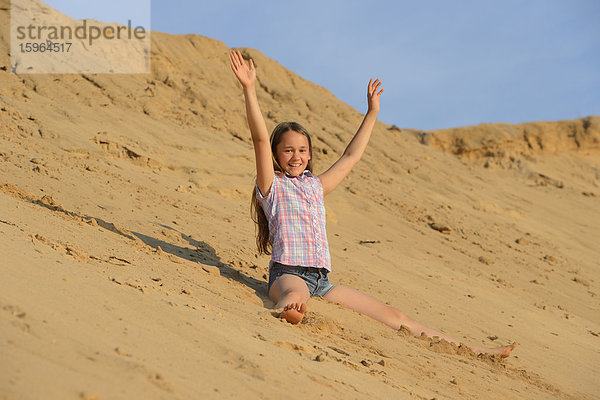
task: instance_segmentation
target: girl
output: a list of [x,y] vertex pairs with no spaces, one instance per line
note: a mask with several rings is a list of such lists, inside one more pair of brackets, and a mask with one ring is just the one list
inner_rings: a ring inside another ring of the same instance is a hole
[[[332,285],[328,276],[331,269],[330,257],[325,228],[325,211],[323,197],[335,189],[349,173],[361,157],[368,143],[379,109],[379,99],[384,90],[379,79],[369,81],[367,93],[368,110],[358,130],[341,157],[325,172],[316,177],[312,173],[312,148],[310,135],[302,126],[294,122],[280,123],[269,136],[258,102],[255,88],[256,73],[252,59],[247,65],[239,51],[231,51],[231,68],[243,87],[248,122],[254,146],[257,171],[256,183],[252,201],[254,221],[258,224],[257,244],[260,253],[270,254],[268,295],[278,309],[284,308],[279,317],[293,324],[300,322],[306,310],[306,303],[310,297],[320,296],[331,302],[338,303],[396,329],[404,325],[415,335],[437,336],[459,346],[460,342],[410,319],[402,312],[352,288]],[[474,352],[496,354],[506,358],[517,344],[491,349],[478,347],[470,347]]]

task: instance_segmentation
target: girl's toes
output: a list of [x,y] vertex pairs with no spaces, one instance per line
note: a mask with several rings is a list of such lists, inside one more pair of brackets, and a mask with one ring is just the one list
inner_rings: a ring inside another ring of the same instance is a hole
[[295,304],[289,306],[280,314],[280,318],[285,320],[290,323],[295,324],[299,323],[302,319],[306,310],[306,304],[302,303],[299,306],[296,302]]

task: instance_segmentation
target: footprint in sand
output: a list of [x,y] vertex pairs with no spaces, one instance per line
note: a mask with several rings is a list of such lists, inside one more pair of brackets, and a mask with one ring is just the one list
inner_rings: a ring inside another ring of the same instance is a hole
[[29,324],[26,321],[27,314],[20,307],[16,306],[8,305],[2,306],[2,310],[8,313],[13,317],[13,321],[11,321],[11,324],[19,329],[23,332],[27,333],[31,333],[31,329]]
[[56,241],[51,240],[40,234],[33,235],[33,239],[35,239],[39,242],[50,247],[54,250],[65,255],[73,257],[77,261],[85,263],[89,262],[90,256],[85,252],[73,244]]
[[299,352],[301,353],[310,354],[314,354],[316,351],[312,348],[293,343],[284,341],[278,341],[274,342],[271,342],[272,344],[281,348]]
[[339,334],[342,330],[341,326],[333,319],[314,312],[306,312],[304,317],[300,325],[302,328],[311,330],[316,331],[319,333],[335,334]]

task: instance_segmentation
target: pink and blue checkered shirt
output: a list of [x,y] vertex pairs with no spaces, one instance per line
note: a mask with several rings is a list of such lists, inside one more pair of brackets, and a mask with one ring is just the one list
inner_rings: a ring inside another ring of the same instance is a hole
[[326,231],[326,220],[323,189],[321,182],[306,169],[302,175],[295,177],[285,174],[275,173],[272,185],[266,197],[262,195],[257,185],[255,189],[258,199],[264,211],[269,223],[269,230],[272,246],[272,255],[270,265],[275,261],[285,265],[324,268],[331,272],[331,263]]

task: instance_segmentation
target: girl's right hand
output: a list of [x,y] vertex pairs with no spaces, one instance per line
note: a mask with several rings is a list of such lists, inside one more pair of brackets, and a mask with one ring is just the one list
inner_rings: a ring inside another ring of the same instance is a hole
[[244,60],[239,50],[237,52],[233,50],[230,55],[231,61],[231,67],[233,71],[237,78],[244,88],[248,88],[253,86],[255,82],[256,78],[256,71],[252,59],[249,60],[249,67]]

